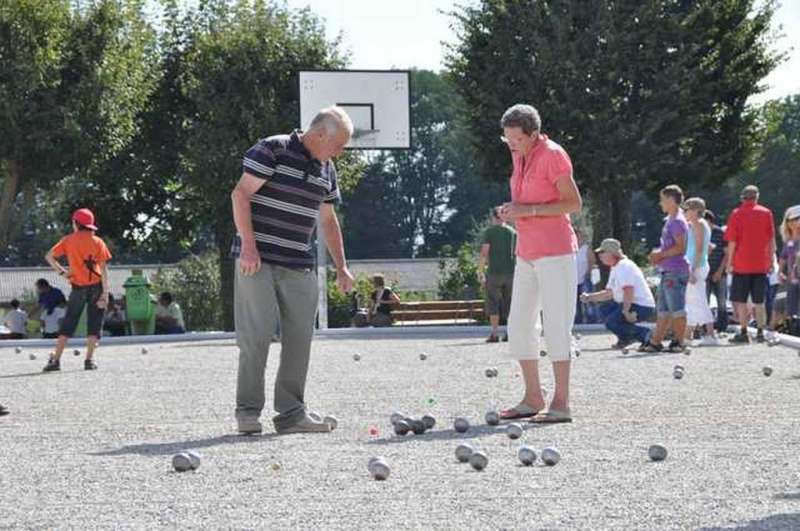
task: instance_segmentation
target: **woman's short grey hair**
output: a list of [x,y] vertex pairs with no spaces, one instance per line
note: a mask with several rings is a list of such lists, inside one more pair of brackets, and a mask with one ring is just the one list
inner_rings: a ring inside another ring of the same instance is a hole
[[541,119],[538,111],[533,106],[525,104],[516,104],[506,110],[501,119],[501,128],[510,128],[517,127],[521,129],[526,135],[530,135],[541,130]]
[[354,127],[352,121],[346,112],[340,107],[336,106],[332,106],[320,110],[310,123],[309,130],[323,130],[327,135],[334,136],[344,129],[350,137],[353,133]]

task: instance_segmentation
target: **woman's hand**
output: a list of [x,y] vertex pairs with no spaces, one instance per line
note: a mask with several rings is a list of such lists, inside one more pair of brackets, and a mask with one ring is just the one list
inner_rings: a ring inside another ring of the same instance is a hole
[[500,209],[500,216],[505,221],[512,221],[524,217],[528,217],[535,216],[536,207],[533,205],[529,205],[513,202],[509,202],[502,205]]

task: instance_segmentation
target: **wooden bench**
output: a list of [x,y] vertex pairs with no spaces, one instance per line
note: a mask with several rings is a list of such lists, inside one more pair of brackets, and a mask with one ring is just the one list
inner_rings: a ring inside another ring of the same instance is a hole
[[474,321],[484,319],[484,300],[466,300],[464,301],[423,301],[392,303],[392,317],[394,322],[406,324],[430,321]]

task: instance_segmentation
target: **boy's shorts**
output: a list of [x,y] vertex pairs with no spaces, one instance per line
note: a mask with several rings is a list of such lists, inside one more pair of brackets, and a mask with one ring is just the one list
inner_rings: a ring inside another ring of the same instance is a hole
[[689,273],[665,271],[661,273],[661,281],[658,288],[657,295],[657,314],[663,316],[682,317],[686,315],[686,290],[688,283]]
[[764,304],[766,299],[766,294],[769,286],[767,274],[745,274],[733,272],[730,294],[729,297],[731,302],[742,303],[747,303],[749,298],[753,304]]
[[100,337],[105,310],[98,308],[97,302],[102,292],[102,284],[98,283],[87,286],[79,286],[73,285],[68,300],[66,314],[62,321],[59,333],[61,335],[72,337],[79,322],[82,313],[85,307],[87,310],[87,336],[91,336]]

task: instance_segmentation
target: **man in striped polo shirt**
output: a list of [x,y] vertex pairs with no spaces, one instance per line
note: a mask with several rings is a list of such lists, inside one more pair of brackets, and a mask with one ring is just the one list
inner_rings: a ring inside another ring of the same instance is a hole
[[344,292],[352,290],[353,278],[346,265],[341,231],[334,208],[340,197],[335,168],[331,158],[341,154],[353,131],[352,121],[340,107],[330,107],[319,112],[306,131],[262,139],[244,155],[242,175],[232,194],[234,222],[238,231],[231,252],[236,259],[235,302],[235,327],[240,350],[236,402],[236,416],[239,432],[245,434],[261,433],[262,427],[259,418],[265,403],[264,374],[271,339],[279,320],[281,328],[281,358],[274,388],[275,428],[278,433],[328,432],[331,428],[320,416],[307,410],[304,400],[304,393],[318,299],[318,293],[311,237],[319,219],[320,229],[336,267],[338,288]]

